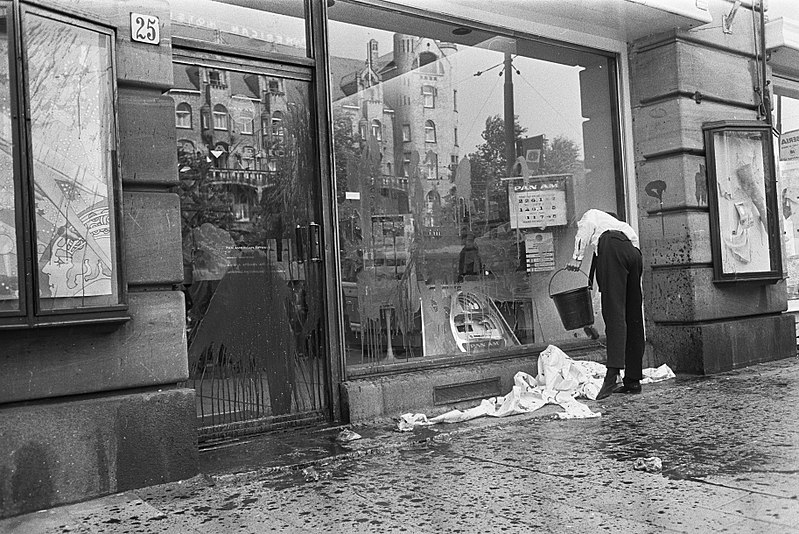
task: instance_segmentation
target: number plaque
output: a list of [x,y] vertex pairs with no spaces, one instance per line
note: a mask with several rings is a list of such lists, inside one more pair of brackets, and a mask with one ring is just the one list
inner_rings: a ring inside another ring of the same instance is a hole
[[159,45],[160,41],[160,23],[159,18],[155,16],[130,12],[131,32],[131,40],[154,45]]

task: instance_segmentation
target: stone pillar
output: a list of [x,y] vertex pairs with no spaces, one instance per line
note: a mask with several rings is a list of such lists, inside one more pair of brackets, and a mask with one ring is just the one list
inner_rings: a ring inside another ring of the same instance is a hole
[[630,44],[630,69],[639,225],[645,264],[644,286],[647,334],[656,362],[668,364],[677,371],[711,373],[796,355],[794,317],[782,313],[788,308],[785,282],[772,283],[756,282],[714,283],[712,262],[705,151],[702,124],[709,121],[757,119],[757,70],[752,11],[740,7],[727,34],[721,26],[728,4],[714,3],[713,23],[688,31],[678,31],[649,37]]

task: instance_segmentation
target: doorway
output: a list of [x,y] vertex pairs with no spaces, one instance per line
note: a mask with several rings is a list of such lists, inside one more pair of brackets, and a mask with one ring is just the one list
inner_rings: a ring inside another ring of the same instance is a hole
[[174,101],[176,130],[187,325],[186,329],[190,376],[187,386],[195,388],[200,440],[256,432],[282,426],[324,421],[330,418],[330,388],[325,321],[325,290],[320,229],[320,176],[315,141],[316,129],[310,72],[208,55],[174,54],[174,87],[168,93]]

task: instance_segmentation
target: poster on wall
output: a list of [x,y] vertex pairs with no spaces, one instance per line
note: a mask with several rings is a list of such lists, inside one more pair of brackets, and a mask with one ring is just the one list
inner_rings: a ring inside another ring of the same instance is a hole
[[525,235],[525,244],[526,268],[527,272],[549,272],[555,270],[555,255],[553,234],[550,232],[530,232]]
[[770,279],[781,276],[781,250],[778,234],[779,222],[777,217],[774,168],[770,143],[771,137],[769,126],[762,123],[741,121],[728,121],[704,125],[708,164],[709,203],[711,210],[711,232],[715,281],[726,281],[744,278],[755,279]]
[[794,131],[785,132],[780,135],[779,140],[780,144],[779,155],[780,160],[783,161],[794,160],[799,159],[799,130],[792,130]]
[[513,229],[536,228],[543,229],[549,227],[567,225],[566,175],[559,175],[553,178],[530,177],[526,178],[511,178],[510,184],[508,188],[510,216],[510,224]]

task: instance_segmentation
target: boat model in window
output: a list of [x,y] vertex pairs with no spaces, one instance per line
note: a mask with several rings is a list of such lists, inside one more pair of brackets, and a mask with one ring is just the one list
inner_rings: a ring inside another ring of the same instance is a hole
[[453,336],[460,351],[469,353],[474,352],[481,352],[520,344],[517,338],[492,299],[480,293],[460,290],[453,293],[450,310],[450,325]]

